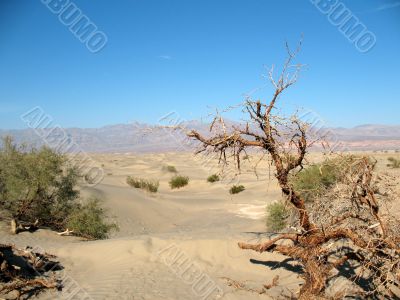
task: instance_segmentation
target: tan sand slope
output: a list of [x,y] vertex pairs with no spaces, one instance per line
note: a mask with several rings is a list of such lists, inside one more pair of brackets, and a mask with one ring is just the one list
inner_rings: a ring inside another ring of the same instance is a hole
[[[268,253],[258,254],[254,252],[240,250],[237,246],[238,241],[256,242],[266,238],[264,212],[267,204],[280,199],[281,195],[275,181],[269,177],[267,163],[261,164],[258,170],[266,176],[258,180],[250,168],[250,164],[245,162],[244,171],[238,181],[246,187],[245,191],[237,195],[231,195],[227,192],[233,183],[227,180],[211,184],[206,181],[206,177],[216,172],[215,161],[208,165],[189,154],[166,153],[153,155],[111,154],[92,155],[99,165],[103,165],[106,175],[102,183],[94,187],[82,187],[82,196],[86,197],[94,195],[102,199],[110,214],[121,228],[109,240],[86,242],[74,237],[61,237],[49,230],[40,230],[33,234],[25,232],[13,237],[7,231],[6,224],[2,223],[0,229],[2,240],[23,247],[27,245],[43,249],[58,256],[64,268],[61,272],[66,286],[63,291],[40,295],[41,299],[239,299],[275,299],[298,291],[301,281],[298,277],[299,267],[281,255]],[[127,175],[161,180],[158,194],[151,194],[129,187],[126,183]],[[167,183],[172,175],[162,170],[163,165],[175,165],[179,173],[190,177],[190,185],[178,190],[171,190]],[[256,290],[271,282],[279,274],[279,285],[270,289],[267,294],[258,294]],[[255,291],[244,291],[231,286],[229,279],[245,283],[247,288]],[[384,159],[379,165],[384,168]]]

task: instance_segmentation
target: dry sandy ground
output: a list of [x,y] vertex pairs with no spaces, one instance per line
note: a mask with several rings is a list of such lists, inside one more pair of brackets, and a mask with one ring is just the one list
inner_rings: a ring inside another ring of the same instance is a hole
[[[64,268],[61,272],[66,286],[61,292],[52,292],[41,295],[41,299],[231,299],[278,299],[297,292],[302,281],[298,276],[299,268],[292,262],[277,254],[265,253],[261,254],[238,249],[237,241],[257,242],[268,236],[265,226],[265,205],[281,198],[278,186],[268,173],[267,163],[260,164],[259,170],[264,176],[257,178],[251,168],[255,161],[245,163],[239,180],[247,189],[234,197],[228,193],[232,176],[218,183],[206,183],[206,178],[217,171],[215,161],[210,162],[187,153],[150,154],[93,154],[93,159],[106,170],[104,180],[94,187],[82,187],[82,197],[94,195],[102,199],[110,214],[121,228],[107,240],[86,242],[74,237],[61,237],[49,230],[40,230],[34,234],[24,233],[14,236],[8,235],[6,224],[1,224],[2,242],[12,242],[21,247],[28,245],[57,255]],[[161,180],[158,194],[151,194],[129,187],[126,183],[127,175]],[[178,190],[171,190],[168,183],[172,174],[161,170],[164,165],[174,165],[180,174],[190,176],[190,182],[188,186]],[[279,285],[260,295],[255,291],[243,291],[229,284],[233,280],[245,283],[248,288],[256,290],[271,282],[279,274]],[[381,154],[380,168],[385,168],[384,159],[388,154]],[[321,155],[314,155],[315,160],[321,159]]]

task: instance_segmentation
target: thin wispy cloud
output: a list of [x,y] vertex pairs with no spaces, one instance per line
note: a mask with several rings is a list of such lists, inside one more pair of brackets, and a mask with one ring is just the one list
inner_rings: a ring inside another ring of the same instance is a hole
[[387,10],[393,9],[400,8],[400,1],[395,1],[393,2],[388,2],[374,8],[367,9],[367,10],[359,11],[356,13],[365,14],[376,13]]
[[389,9],[394,9],[392,8],[400,7],[400,1],[395,1],[397,2],[387,3],[382,5],[376,8],[375,11],[381,11]]
[[166,60],[170,60],[173,58],[169,55],[159,55],[158,58]]

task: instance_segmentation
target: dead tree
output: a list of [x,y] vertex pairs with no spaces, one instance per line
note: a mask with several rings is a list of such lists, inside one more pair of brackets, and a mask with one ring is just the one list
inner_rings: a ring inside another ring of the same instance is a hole
[[[260,149],[269,155],[275,169],[275,176],[283,194],[297,212],[299,229],[294,232],[283,233],[260,244],[238,243],[240,249],[248,249],[260,252],[278,252],[294,259],[302,264],[304,282],[299,293],[299,299],[313,299],[324,296],[328,282],[332,277],[332,271],[351,261],[359,276],[368,277],[372,282],[372,287],[364,292],[364,296],[382,294],[394,298],[392,288],[399,285],[400,275],[400,238],[396,229],[389,226],[388,218],[382,218],[373,184],[374,163],[366,157],[353,158],[343,169],[343,184],[349,190],[342,190],[341,198],[345,204],[345,209],[339,213],[329,215],[329,221],[323,224],[318,223],[319,214],[317,206],[321,209],[321,205],[307,206],[299,191],[295,190],[289,179],[305,167],[307,150],[315,143],[321,140],[308,124],[295,115],[286,118],[277,113],[277,104],[282,93],[296,82],[302,65],[292,63],[301,47],[301,43],[293,53],[286,44],[288,56],[277,80],[273,74],[273,67],[269,73],[269,78],[274,88],[272,99],[266,103],[246,99],[243,107],[249,121],[239,126],[226,127],[223,117],[217,115],[211,125],[209,136],[194,130],[187,132],[188,137],[200,141],[200,148],[197,153],[203,152],[208,153],[215,152],[219,154],[221,164],[228,164],[231,160],[240,170],[241,154],[250,149]],[[347,242],[349,247],[338,247],[338,241]],[[321,198],[319,203],[329,204],[330,198]],[[324,210],[325,217],[328,210]]]
[[11,245],[4,245],[0,244],[0,296],[7,296],[7,299],[11,299],[11,293],[15,299],[25,299],[23,296],[37,294],[46,289],[52,289],[61,288],[60,282],[54,278],[49,278],[46,273],[50,271],[55,271],[60,269],[58,262],[55,260],[55,256],[45,253],[38,253],[27,247],[25,250],[18,249]]

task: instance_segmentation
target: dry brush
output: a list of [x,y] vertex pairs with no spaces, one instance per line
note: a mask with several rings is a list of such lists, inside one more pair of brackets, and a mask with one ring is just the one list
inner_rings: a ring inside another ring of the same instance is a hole
[[375,297],[384,296],[391,298],[399,296],[395,294],[400,282],[400,242],[398,222],[387,214],[383,214],[380,207],[388,199],[377,189],[377,183],[385,185],[386,181],[375,174],[375,161],[367,157],[340,157],[341,165],[340,182],[332,189],[308,205],[291,183],[290,178],[306,167],[307,161],[306,157],[309,150],[316,142],[325,145],[325,137],[317,135],[311,126],[295,114],[286,118],[277,112],[277,104],[281,95],[297,81],[302,65],[292,63],[300,50],[301,42],[294,53],[287,47],[288,56],[277,79],[273,76],[273,67],[268,76],[274,88],[272,99],[268,102],[246,100],[243,107],[249,121],[244,124],[228,127],[222,116],[216,115],[210,127],[210,134],[206,135],[194,130],[187,133],[188,137],[200,142],[200,147],[197,153],[218,153],[221,164],[233,163],[240,169],[242,153],[247,154],[248,149],[260,149],[271,158],[276,178],[283,194],[298,214],[297,229],[280,234],[262,243],[257,244],[239,243],[240,249],[248,249],[260,252],[278,252],[294,259],[302,265],[304,282],[299,292],[299,299],[311,299],[327,297],[326,289],[330,281],[345,265],[351,268],[354,274],[348,278],[361,287],[361,277],[368,286],[334,295],[342,297],[344,293]]

